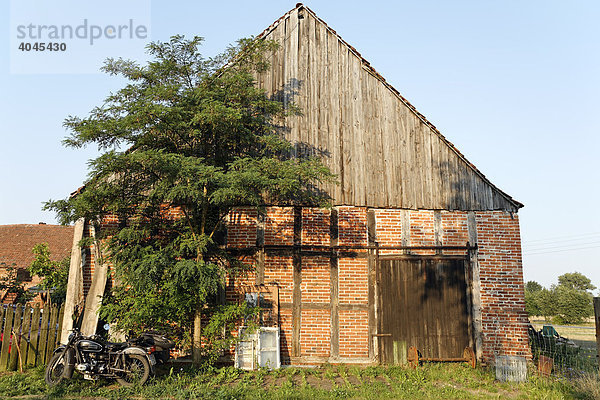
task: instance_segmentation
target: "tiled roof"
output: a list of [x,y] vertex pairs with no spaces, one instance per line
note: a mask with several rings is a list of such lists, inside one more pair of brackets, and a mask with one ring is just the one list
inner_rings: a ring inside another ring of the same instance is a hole
[[14,263],[17,267],[22,268],[28,267],[34,259],[32,248],[39,243],[47,243],[50,250],[51,259],[57,261],[70,256],[72,246],[74,226],[68,226],[52,225],[40,224],[36,225],[30,224],[19,224],[15,225],[0,225],[0,262],[4,262],[10,265]]

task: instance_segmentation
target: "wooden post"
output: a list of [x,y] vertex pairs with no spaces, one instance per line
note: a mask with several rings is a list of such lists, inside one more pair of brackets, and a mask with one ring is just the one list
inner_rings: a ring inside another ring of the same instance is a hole
[[265,258],[265,249],[264,251],[265,237],[266,214],[266,210],[263,206],[258,209],[257,222],[257,232],[256,245],[258,249],[256,256],[256,268],[255,283],[258,285],[264,284]]
[[597,348],[597,352],[598,353],[597,357],[600,364],[600,297],[594,297],[593,300],[594,309],[595,317],[596,336]]
[[95,268],[90,288],[86,297],[85,306],[81,329],[81,333],[88,336],[96,333],[98,320],[98,313],[105,289],[108,275],[108,264],[104,262],[101,249],[100,244],[96,238],[95,229],[90,226],[90,236],[94,238],[95,242],[93,247],[94,253]]
[[[378,255],[376,251],[372,250],[368,250],[368,330],[369,334],[368,347],[368,353],[370,360],[379,360],[379,340],[377,336],[378,328],[377,330],[376,293],[376,283],[377,257]],[[376,246],[377,242],[376,221],[375,210],[369,209],[367,212],[367,240],[369,246]]]
[[302,217],[302,207],[294,207],[294,248],[295,246],[293,257],[293,284],[292,327],[292,357],[299,357],[301,354],[300,335],[301,333],[301,314],[302,302],[301,285],[302,279],[301,272],[302,266],[301,247]]
[[80,298],[83,294],[80,288],[83,280],[82,271],[82,251],[79,243],[83,236],[85,221],[82,217],[75,224],[68,279],[68,283],[65,304],[64,306],[67,317],[63,318],[59,341],[66,344],[69,332],[73,327],[73,321],[72,317],[74,313],[76,305],[80,302]]
[[436,255],[442,255],[442,251],[441,247],[443,244],[442,236],[443,238],[443,231],[441,215],[441,210],[434,210],[434,240],[435,246],[440,247],[436,251]]
[[[330,296],[331,318],[330,345],[330,356],[334,359],[339,358],[339,282],[338,253],[332,249],[330,257]],[[338,223],[337,210],[332,208],[330,215],[330,246],[333,247],[338,245]]]
[[[471,267],[472,271],[471,275],[472,281],[472,295],[471,299],[472,303],[472,313],[476,358],[481,362],[483,355],[483,331],[481,307],[481,285],[478,260],[478,254],[477,250],[473,250],[470,254]],[[475,212],[468,212],[467,223],[469,242],[469,246],[474,246],[478,243],[476,217]]]
[[[401,246],[410,246],[410,210],[402,209],[401,212]],[[404,250],[404,254],[410,254],[410,250]]]

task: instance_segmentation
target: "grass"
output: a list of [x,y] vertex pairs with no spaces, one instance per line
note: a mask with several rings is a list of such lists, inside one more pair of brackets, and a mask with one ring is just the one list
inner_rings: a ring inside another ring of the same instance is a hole
[[533,375],[528,382],[520,384],[503,383],[495,381],[493,371],[485,368],[472,369],[462,364],[427,364],[415,370],[393,366],[387,367],[325,366],[317,368],[290,368],[274,371],[242,371],[227,367],[205,372],[189,368],[181,370],[167,369],[143,387],[123,388],[111,381],[86,382],[79,377],[53,388],[47,388],[43,379],[43,371],[40,367],[23,373],[11,372],[0,374],[0,398],[22,397],[28,399],[147,399],[315,399],[482,399],[512,398],[517,399],[595,399],[600,395],[600,382],[597,376],[590,376],[574,381],[553,378],[543,379]]

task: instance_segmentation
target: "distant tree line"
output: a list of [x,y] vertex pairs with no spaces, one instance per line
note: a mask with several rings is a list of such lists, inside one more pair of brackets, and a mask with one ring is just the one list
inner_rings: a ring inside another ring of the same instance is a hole
[[543,316],[546,320],[550,320],[558,324],[578,324],[583,322],[588,318],[594,315],[592,291],[596,289],[589,278],[578,272],[566,273],[558,277],[558,283],[546,288],[534,281],[528,281],[525,286],[525,296],[526,310],[529,316]]

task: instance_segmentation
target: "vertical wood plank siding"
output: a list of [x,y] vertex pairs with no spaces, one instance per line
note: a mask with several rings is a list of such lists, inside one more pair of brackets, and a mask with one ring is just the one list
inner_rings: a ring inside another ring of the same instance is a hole
[[332,172],[338,176],[339,185],[329,184],[324,188],[334,199],[334,204],[393,208],[463,210],[498,210],[517,211],[521,205],[494,186],[436,131],[372,70],[366,61],[308,9],[301,6],[288,13],[261,36],[279,42],[281,46],[271,56],[272,67],[257,79],[259,85],[275,96],[285,95],[286,102],[295,102],[301,109],[302,115],[289,117],[285,122],[285,135],[304,154],[320,154]]

